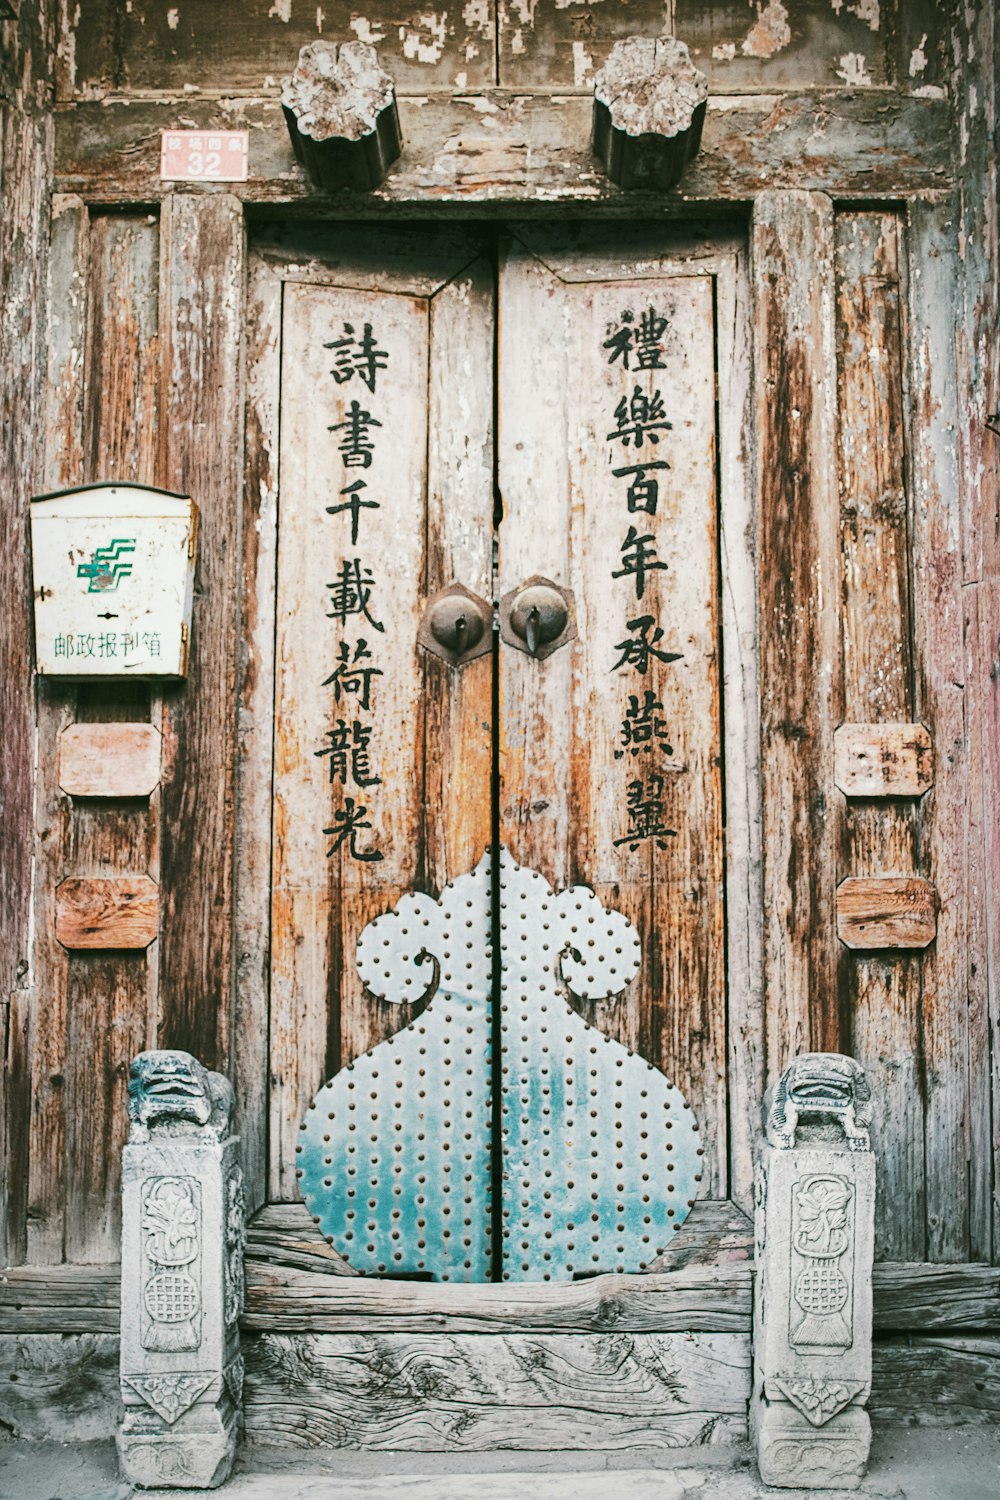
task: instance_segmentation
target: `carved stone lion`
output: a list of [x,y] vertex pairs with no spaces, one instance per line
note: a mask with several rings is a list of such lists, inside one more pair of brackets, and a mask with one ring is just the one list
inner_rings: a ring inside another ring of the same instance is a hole
[[233,1092],[230,1082],[220,1074],[206,1070],[194,1057],[183,1051],[151,1050],[137,1054],[130,1066],[128,1089],[128,1111],[134,1137],[145,1138],[147,1129],[161,1127],[187,1127],[191,1125],[208,1129],[222,1140],[228,1133],[233,1104]]
[[850,1151],[866,1151],[871,1149],[868,1126],[872,1116],[871,1089],[864,1071],[854,1059],[836,1053],[805,1053],[794,1059],[785,1070],[776,1086],[765,1099],[766,1137],[772,1146],[783,1149],[793,1148],[800,1125],[806,1124],[808,1136],[815,1140],[829,1141],[842,1130]]

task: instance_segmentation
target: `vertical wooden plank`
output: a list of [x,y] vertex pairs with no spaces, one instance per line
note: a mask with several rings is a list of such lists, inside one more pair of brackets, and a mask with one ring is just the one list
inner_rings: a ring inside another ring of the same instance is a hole
[[[638,930],[644,960],[638,976],[621,997],[576,1003],[588,1020],[662,1069],[692,1102],[703,1135],[705,1194],[727,1192],[718,566],[713,276],[673,275],[646,262],[641,277],[629,282],[628,257],[591,244],[586,279],[561,281],[533,255],[511,254],[502,279],[500,375],[502,529],[500,592],[504,596],[533,574],[547,576],[575,593],[578,639],[541,662],[505,646],[501,655],[501,837],[518,862],[540,870],[551,884],[590,884],[604,903],[628,915]],[[664,343],[655,363],[626,362],[614,331],[638,338],[643,317]],[[644,637],[656,650],[641,662],[621,645]],[[641,575],[630,564],[642,549]]]
[[807,1049],[839,1050],[834,892],[838,833],[833,772],[833,732],[840,710],[838,630],[839,554],[837,523],[832,203],[824,195],[791,191],[759,194],[754,207],[752,235],[759,529],[765,970],[764,983],[768,1076],[776,1076],[792,1056]]
[[[998,220],[998,166],[995,122],[1000,75],[1000,29],[994,5],[964,5],[955,12],[952,91],[958,118],[958,175],[961,223],[954,229],[961,247],[957,361],[960,465],[963,497],[962,518],[963,577],[969,596],[967,716],[973,736],[986,750],[986,733],[991,721],[998,626],[995,614],[996,582],[1000,575],[1000,352],[996,335],[1000,306],[1000,224]],[[1000,901],[1000,879],[994,835],[997,819],[996,789],[988,774],[989,762],[972,754],[969,761],[968,839],[970,1087],[970,1234],[973,1255],[994,1258],[1000,1247],[1000,1201],[997,1194],[1000,1167],[995,1148],[999,1074],[993,1070],[991,1102],[987,1062],[990,1032],[996,1045],[996,1017],[1000,1009],[1000,970],[996,963],[994,914]],[[990,1111],[994,1120],[993,1152],[986,1132]]]
[[22,1259],[26,1246],[31,1001],[30,908],[33,844],[33,686],[29,613],[31,596],[26,503],[41,478],[46,284],[52,159],[52,123],[49,108],[51,67],[47,44],[48,4],[21,7],[20,20],[4,23],[4,52],[0,59],[0,233],[0,382],[0,494],[0,722],[3,726],[3,754],[0,758],[0,808],[5,836],[0,841],[0,1004],[7,1013],[7,1086],[3,1103],[8,1201],[0,1229],[10,1259]]
[[87,342],[85,383],[87,443],[86,480],[155,484],[158,425],[159,348],[157,291],[159,244],[158,222],[153,215],[97,216],[91,229],[90,300],[95,313]]
[[758,457],[752,438],[752,401],[747,253],[742,243],[737,251],[721,255],[716,276],[716,320],[719,440],[720,543],[725,800],[728,1045],[729,1073],[727,1091],[730,1155],[730,1196],[751,1216],[753,1211],[754,1145],[759,1129],[765,1080],[762,986],[763,958],[762,933],[759,666],[757,572],[751,543],[756,531],[752,468]]
[[[411,890],[432,891],[477,863],[489,841],[491,658],[458,669],[417,649],[417,629],[428,596],[453,580],[490,597],[492,284],[482,260],[456,275],[445,270],[430,285],[415,271],[378,272],[376,250],[358,246],[356,264],[345,239],[339,272],[285,284],[281,340],[281,436],[275,697],[271,1030],[271,1193],[294,1197],[297,1130],[312,1096],[323,1079],[409,1022],[415,1006],[391,1004],[366,994],[355,966],[355,948],[361,928]],[[359,333],[367,326],[385,358],[366,380],[345,378],[333,352],[349,327]],[[372,418],[361,435],[369,462],[350,456],[354,407]],[[364,820],[353,834],[338,838],[338,825],[354,813]],[[344,570],[369,593],[361,607],[357,590],[344,594]],[[416,258],[427,251],[412,235],[406,237]]]
[[[72,816],[71,801],[57,785],[57,749],[59,732],[75,717],[76,689],[49,681],[38,683],[35,829],[36,833],[33,966],[36,993],[46,998],[36,1014],[32,1042],[32,1096],[30,1112],[30,1167],[26,1164],[29,1208],[27,1255],[32,1263],[58,1262],[63,1258],[65,1226],[66,1029],[69,959],[54,935],[53,898],[56,887],[66,873]],[[84,475],[83,375],[86,349],[89,215],[79,198],[58,196],[53,200],[48,291],[48,358],[45,393],[44,474],[40,488],[59,488],[81,483]]]
[[917,856],[921,873],[937,887],[940,903],[936,942],[922,960],[922,1043],[926,1084],[927,1258],[936,1261],[963,1260],[969,1257],[970,1181],[976,1181],[976,1202],[990,1201],[983,1178],[988,1132],[986,1120],[977,1120],[978,1146],[970,1155],[969,1086],[970,1032],[965,853],[968,842],[961,583],[960,493],[956,446],[956,382],[954,352],[957,294],[955,271],[957,221],[953,202],[911,205],[908,244],[909,359],[913,493],[913,604],[916,681],[915,716],[931,730],[935,747],[935,784],[920,803]]
[[968,749],[970,786],[968,860],[970,979],[970,1256],[985,1260],[996,1254],[995,1197],[991,1190],[1000,1178],[1000,1111],[990,1093],[1000,1076],[1000,905],[993,894],[1000,888],[1000,580],[990,579],[963,589],[965,612]]
[[234,1014],[233,1077],[249,1212],[266,1200],[267,1149],[268,1010],[270,971],[272,754],[274,737],[274,660],[280,383],[281,281],[259,258],[249,263],[247,307],[247,405],[243,539],[244,557],[238,729],[235,940],[237,977]]
[[[912,716],[912,674],[900,304],[901,223],[893,213],[843,213],[836,219],[838,414],[844,718],[850,722],[908,722]],[[921,956],[854,955],[845,951],[840,954],[842,999],[848,1012],[845,1044],[865,1067],[873,1085],[875,1105],[874,1132],[881,1179],[877,1204],[876,1257],[893,1260],[923,1260],[925,1227],[923,1078],[920,1068]],[[915,874],[917,803],[846,801],[838,877]]]
[[244,229],[241,203],[230,195],[192,196],[177,194],[165,199],[161,216],[160,331],[162,358],[161,422],[158,473],[161,486],[193,496],[200,509],[200,531],[189,679],[163,696],[164,777],[162,787],[162,923],[160,945],[160,1045],[191,1051],[208,1067],[227,1070],[230,1059],[233,978],[233,851],[238,625],[237,589],[242,556],[240,526],[242,472]]

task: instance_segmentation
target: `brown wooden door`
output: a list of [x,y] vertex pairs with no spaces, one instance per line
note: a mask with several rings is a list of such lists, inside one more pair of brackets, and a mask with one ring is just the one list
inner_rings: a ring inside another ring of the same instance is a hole
[[[691,1197],[749,1203],[749,1105],[744,991],[727,993],[727,941],[737,976],[748,974],[752,818],[753,580],[746,557],[747,500],[741,441],[747,388],[739,238],[669,236],[660,230],[542,233],[525,227],[499,238],[407,231],[343,232],[260,247],[253,279],[262,357],[253,368],[257,407],[277,427],[272,903],[271,902],[270,1194],[293,1199],[306,1162],[308,1183],[338,1191],[337,1123],[317,1131],[309,1105],[324,1079],[342,1073],[321,1103],[341,1118],[357,1106],[371,1176],[369,1214],[383,1192],[408,1202],[398,1137],[420,1136],[438,1090],[427,1006],[453,999],[462,976],[409,927],[436,927],[449,881],[467,902],[469,927],[487,950],[486,1073],[468,1073],[462,1120],[439,1121],[463,1234],[443,1220],[445,1277],[483,1279],[483,1267],[516,1280],[652,1266]],[[505,622],[491,652],[458,666],[416,643],[428,602],[456,583],[494,602]],[[656,1105],[687,1131],[698,1121],[698,1160],[681,1151],[677,1181],[642,1170],[645,1117],[613,1068],[647,1068],[664,1097]],[[535,577],[563,592],[572,636],[549,655],[522,650],[507,625],[520,587]],[[385,1211],[396,1227],[367,1268],[423,1274],[431,1260],[406,1255],[406,1213],[386,1196]],[[345,1202],[335,1241],[361,1259],[362,1192]],[[514,989],[538,994],[565,1023],[535,1028],[516,1009]],[[571,1085],[599,1039],[606,1079]],[[387,1073],[388,1052],[414,1044],[413,1066]],[[422,1188],[412,1235],[433,1237]],[[607,1156],[607,1224],[602,1221],[597,1158]],[[573,924],[573,910],[608,938],[597,944]],[[549,915],[560,931],[558,951],[544,961]],[[669,1224],[641,1233],[672,1193]],[[610,1183],[635,1171],[636,1198]],[[579,1165],[595,1166],[583,1200]]]

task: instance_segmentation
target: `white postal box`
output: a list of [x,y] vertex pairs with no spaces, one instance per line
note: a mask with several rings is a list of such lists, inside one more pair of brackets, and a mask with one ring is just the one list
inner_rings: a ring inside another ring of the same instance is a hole
[[183,678],[187,674],[198,510],[192,499],[138,484],[96,484],[35,498],[30,502],[37,672],[48,676],[85,677]]

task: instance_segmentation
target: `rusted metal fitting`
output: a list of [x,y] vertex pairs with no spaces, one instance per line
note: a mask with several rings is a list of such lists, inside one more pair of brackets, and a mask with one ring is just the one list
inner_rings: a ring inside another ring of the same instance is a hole
[[426,606],[417,634],[418,644],[428,651],[455,666],[461,666],[489,652],[492,646],[492,608],[487,602],[456,581],[431,598]]
[[500,605],[500,633],[505,643],[540,660],[545,658],[576,637],[575,603],[573,592],[540,575],[534,575],[502,598]]

